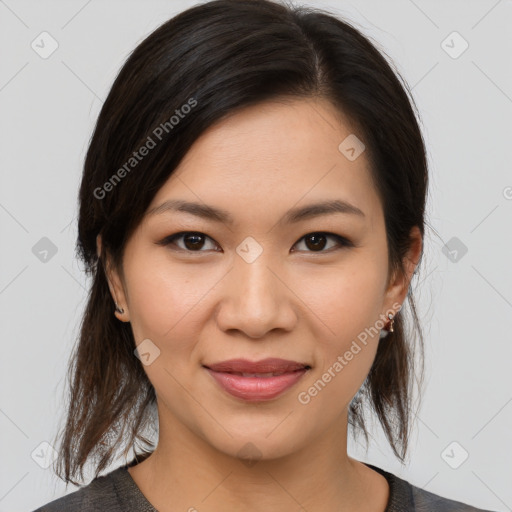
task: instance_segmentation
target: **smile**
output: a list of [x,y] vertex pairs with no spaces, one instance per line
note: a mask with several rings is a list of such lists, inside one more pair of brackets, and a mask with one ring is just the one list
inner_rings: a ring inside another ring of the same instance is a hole
[[311,369],[310,365],[279,359],[268,359],[257,362],[251,362],[246,360],[238,359],[210,365],[204,367],[223,391],[237,398],[250,402],[270,400],[277,397],[293,386]]

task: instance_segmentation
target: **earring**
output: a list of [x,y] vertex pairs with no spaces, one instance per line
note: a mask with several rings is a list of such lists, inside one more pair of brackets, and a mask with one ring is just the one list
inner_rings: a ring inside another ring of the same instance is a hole
[[388,319],[390,320],[389,329],[383,328],[385,329],[382,329],[380,334],[379,339],[385,338],[388,334],[390,332],[394,332],[393,323],[394,325],[394,318],[392,314],[390,312],[388,315]]
[[115,301],[115,311],[121,314],[125,313],[124,312],[124,309],[119,307],[117,303]]
[[390,325],[389,332],[394,332],[393,326],[394,324],[394,318],[392,314],[390,313],[389,312],[388,317],[390,320]]

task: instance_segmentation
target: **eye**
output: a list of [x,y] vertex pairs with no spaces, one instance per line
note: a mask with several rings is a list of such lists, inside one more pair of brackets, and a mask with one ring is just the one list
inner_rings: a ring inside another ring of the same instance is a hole
[[[211,249],[218,251],[215,248],[216,243],[213,239],[202,233],[198,232],[180,232],[167,237],[157,244],[166,246],[171,245],[175,245],[181,250],[189,252],[206,252],[201,250],[206,246],[206,250]],[[336,244],[332,245],[325,250],[328,239],[335,240],[338,246],[345,247],[353,247],[353,243],[347,239],[337,234],[325,232],[312,232],[301,238],[294,246],[300,244],[303,240],[306,247],[306,252],[331,252],[331,250],[336,248]],[[204,241],[209,241],[214,242],[213,247],[208,248]],[[182,241],[183,245],[175,242]]]
[[[326,242],[329,238],[335,240],[339,246],[350,247],[354,245],[347,239],[339,235],[333,233],[323,232],[314,232],[306,235],[300,239],[297,243],[298,245],[303,239],[306,247],[311,250],[307,252],[331,252],[333,246],[329,247],[328,250],[323,250],[326,246]],[[335,243],[334,247],[335,249],[336,245]]]
[[[166,246],[169,245],[177,245],[179,249],[190,252],[205,252],[200,250],[200,249],[204,247],[206,239],[213,241],[211,238],[204,234],[199,232],[181,232],[168,236],[158,244]],[[184,247],[179,245],[174,242],[177,240],[184,240]]]

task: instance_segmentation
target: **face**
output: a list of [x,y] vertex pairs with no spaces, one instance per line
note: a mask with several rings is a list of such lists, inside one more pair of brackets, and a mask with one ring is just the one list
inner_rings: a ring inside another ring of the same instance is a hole
[[[136,344],[145,343],[145,369],[158,397],[160,432],[184,432],[218,451],[234,456],[250,441],[262,458],[282,457],[345,427],[347,407],[365,379],[374,359],[385,314],[397,311],[407,292],[408,282],[397,277],[388,281],[387,243],[382,207],[373,185],[364,151],[355,160],[347,158],[337,147],[353,130],[326,100],[272,101],[248,108],[215,125],[197,140],[177,169],[155,196],[144,219],[126,245],[122,273],[111,274],[111,292],[124,311],[118,318],[131,323]],[[256,361],[276,357],[309,366],[289,381],[293,383],[275,396],[236,396],[226,390],[205,366],[233,359]],[[223,211],[229,219],[199,216],[191,212],[158,207],[170,200],[194,203]],[[343,206],[334,211],[293,217],[291,213],[313,204],[336,201]]]

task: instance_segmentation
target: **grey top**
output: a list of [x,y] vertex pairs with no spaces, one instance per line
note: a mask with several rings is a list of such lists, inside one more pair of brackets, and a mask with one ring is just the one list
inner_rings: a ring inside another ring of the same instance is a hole
[[[63,497],[55,500],[34,511],[35,512],[145,512],[158,512],[150,503],[142,493],[129,473],[127,468],[135,464],[135,460],[105,475],[95,478],[90,484]],[[385,512],[493,512],[476,508],[466,504],[448,499],[434,494],[412,485],[406,481],[373,465],[365,464],[369,467],[383,475],[388,481],[390,490],[389,500]]]

